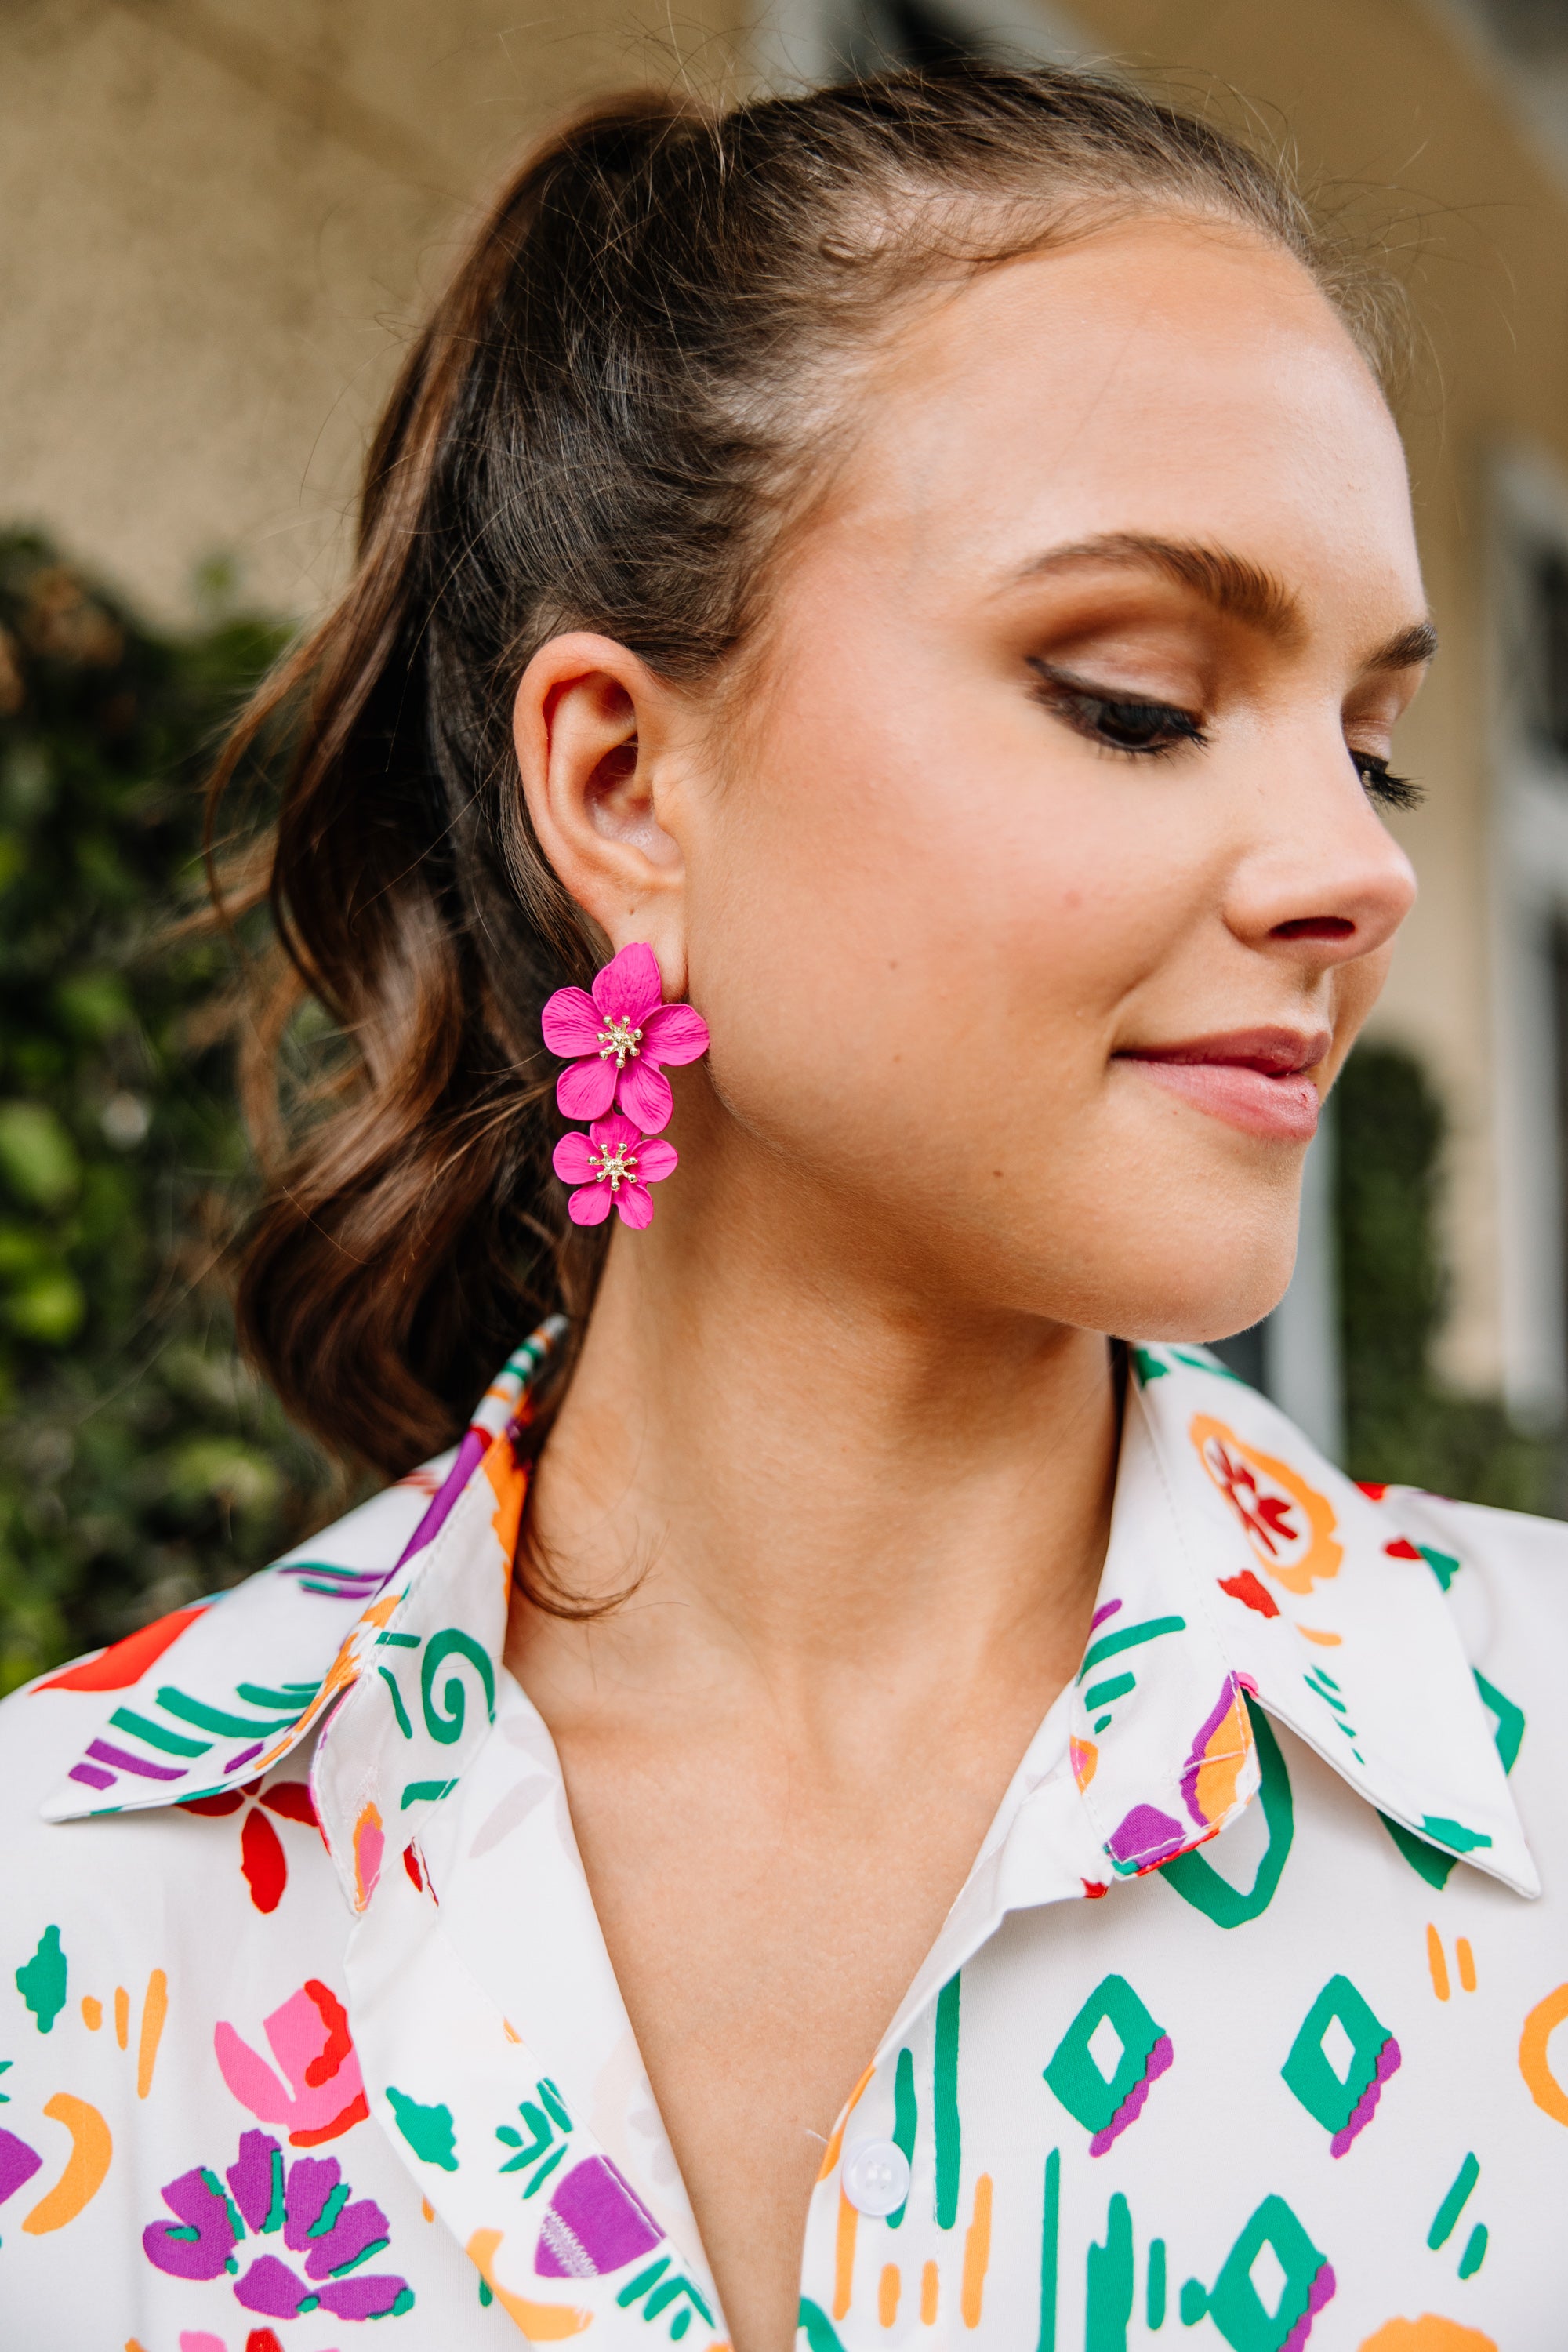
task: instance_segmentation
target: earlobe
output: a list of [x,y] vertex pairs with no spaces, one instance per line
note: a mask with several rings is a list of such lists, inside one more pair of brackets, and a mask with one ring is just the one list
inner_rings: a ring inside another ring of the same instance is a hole
[[519,685],[514,709],[514,740],[527,809],[543,854],[567,890],[616,948],[645,940],[657,955],[668,994],[684,992],[684,860],[679,841],[666,821],[672,798],[671,693],[628,648],[596,634],[574,633],[552,640],[535,655]]

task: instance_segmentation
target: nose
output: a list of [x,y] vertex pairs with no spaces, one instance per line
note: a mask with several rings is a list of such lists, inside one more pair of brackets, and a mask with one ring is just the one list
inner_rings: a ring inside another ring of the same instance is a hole
[[1417,886],[1409,858],[1384,824],[1342,742],[1331,754],[1313,760],[1308,775],[1298,762],[1263,797],[1258,835],[1233,869],[1225,910],[1227,927],[1249,947],[1318,970],[1351,962],[1388,946],[1414,903]]

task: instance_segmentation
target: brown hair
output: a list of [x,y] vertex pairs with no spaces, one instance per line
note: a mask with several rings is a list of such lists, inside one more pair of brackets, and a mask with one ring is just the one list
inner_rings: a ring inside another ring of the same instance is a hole
[[286,966],[252,1028],[247,1087],[258,1131],[276,1127],[278,1053],[301,993],[323,1006],[344,1049],[331,1085],[299,1100],[242,1247],[237,1304],[245,1339],[296,1418],[333,1446],[393,1472],[450,1440],[496,1366],[541,1316],[589,1302],[602,1239],[569,1226],[551,1171],[552,1064],[538,1034],[544,996],[588,975],[602,951],[532,837],[510,744],[511,698],[531,654],[555,632],[587,627],[623,641],[661,675],[690,682],[723,665],[754,632],[768,556],[853,425],[845,373],[918,290],[1127,211],[1180,212],[1241,225],[1298,256],[1375,360],[1378,305],[1279,173],[1216,129],[1101,78],[974,64],[879,77],[724,111],[640,92],[603,101],[547,141],[501,189],[407,359],[369,457],[353,577],[332,612],[264,687],[226,751],[215,797],[283,722],[294,742],[264,883]]

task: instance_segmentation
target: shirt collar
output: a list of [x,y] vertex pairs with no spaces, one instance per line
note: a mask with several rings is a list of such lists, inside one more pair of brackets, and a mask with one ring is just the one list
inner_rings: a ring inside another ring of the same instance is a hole
[[[1025,1760],[971,1883],[1005,1889],[1006,1906],[1081,1892],[1156,1867],[1216,1834],[1257,1792],[1259,1769],[1246,1694],[1287,1725],[1370,1803],[1415,1835],[1531,1895],[1540,1888],[1483,1707],[1436,1574],[1389,1514],[1325,1461],[1282,1415],[1199,1348],[1135,1346],[1110,1545],[1091,1636],[1069,1700],[1070,1754],[1079,1802],[1069,1825],[1037,1742]],[[184,1801],[251,1781],[330,1721],[312,1772],[328,1840],[351,1903],[363,1908],[389,1840],[406,1844],[423,1816],[453,1789],[492,1718],[513,1550],[526,1483],[511,1442],[529,1415],[529,1386],[565,1330],[556,1318],[514,1353],[483,1401],[455,1455],[394,1488],[216,1602],[180,1612],[33,1689],[77,1692],[92,1702],[77,1760],[43,1811],[52,1821]],[[1050,1817],[1053,1854],[1030,1867],[1030,1824]]]

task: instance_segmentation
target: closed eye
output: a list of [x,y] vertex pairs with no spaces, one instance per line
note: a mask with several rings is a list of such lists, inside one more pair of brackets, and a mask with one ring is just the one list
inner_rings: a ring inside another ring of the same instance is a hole
[[1387,759],[1351,748],[1351,757],[1369,797],[1384,806],[1406,810],[1419,806],[1426,799],[1426,789],[1414,780],[1391,773]]
[[1189,745],[1204,746],[1207,740],[1198,716],[1179,707],[1160,701],[1118,694],[1075,677],[1037,657],[1027,658],[1037,680],[1032,691],[1047,710],[1087,740],[1114,752],[1134,758],[1158,758]]

